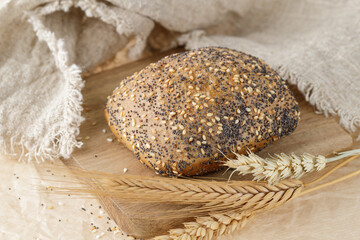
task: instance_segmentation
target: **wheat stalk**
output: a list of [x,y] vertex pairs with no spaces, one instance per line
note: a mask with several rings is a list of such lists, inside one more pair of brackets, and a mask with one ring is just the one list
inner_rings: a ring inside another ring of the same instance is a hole
[[234,152],[236,159],[230,159],[222,165],[229,167],[230,169],[234,169],[230,177],[236,172],[240,175],[251,174],[254,176],[254,181],[264,180],[271,184],[273,184],[280,180],[289,178],[300,179],[304,174],[324,169],[327,163],[341,159],[346,157],[355,155],[360,153],[360,149],[357,149],[341,153],[337,156],[332,158],[327,158],[321,155],[314,155],[306,153],[300,156],[293,154],[288,155],[283,153],[274,155],[264,159],[250,151],[248,151],[248,155],[238,154]]
[[[188,205],[187,209],[166,210],[158,212],[156,216],[150,211],[141,213],[146,216],[169,219],[176,218],[193,217],[195,221],[183,223],[184,228],[171,229],[168,235],[159,236],[154,239],[209,239],[232,232],[246,223],[248,219],[252,217],[257,213],[279,206],[306,192],[336,183],[332,182],[302,191],[304,186],[300,180],[292,179],[276,181],[274,185],[270,185],[265,182],[243,181],[213,181],[190,179],[182,179],[109,174],[101,172],[78,169],[73,169],[74,176],[92,186],[69,187],[53,188],[53,193],[74,194],[89,196],[107,196],[116,198],[120,200],[147,203],[152,202]],[[324,159],[317,156],[304,154],[302,158],[292,155],[285,158],[283,153],[275,156],[277,168],[285,172],[289,172],[286,168],[287,164],[278,164],[279,159],[286,163],[290,162],[301,165],[302,171],[298,171],[294,175],[295,164],[291,169],[292,175],[278,173],[278,176],[301,176],[305,171],[325,168]],[[353,152],[346,152],[334,158],[328,158],[327,162],[337,160],[346,156],[354,155],[360,151],[355,149]],[[258,163],[268,161],[250,153],[249,160],[245,160],[247,165],[255,158]],[[344,179],[360,174],[360,170],[348,176]],[[348,162],[359,156],[353,156],[344,162]],[[343,163],[339,163],[334,169],[341,167]]]

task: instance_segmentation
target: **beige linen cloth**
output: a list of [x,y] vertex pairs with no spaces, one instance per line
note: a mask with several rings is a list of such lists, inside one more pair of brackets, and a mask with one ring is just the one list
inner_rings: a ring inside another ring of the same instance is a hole
[[[301,1],[271,0],[266,1],[204,0],[195,1],[125,0],[6,0],[0,2],[0,150],[4,156],[14,156],[22,161],[43,161],[59,157],[68,158],[74,149],[82,145],[76,140],[82,120],[82,89],[85,83],[80,75],[109,59],[126,46],[130,40],[135,41],[128,54],[134,59],[140,56],[147,44],[147,39],[156,25],[176,35],[165,47],[184,45],[188,48],[207,46],[222,46],[237,49],[262,58],[278,71],[281,76],[297,86],[319,113],[338,116],[340,124],[350,132],[356,132],[360,124],[360,99],[358,95],[360,88],[360,4],[357,0]],[[80,226],[73,226],[65,230],[52,224],[46,225],[52,217],[43,215],[40,208],[36,209],[26,201],[16,201],[16,191],[7,190],[8,186],[13,185],[11,174],[16,167],[20,177],[39,179],[34,165],[24,165],[2,158],[0,199],[6,203],[1,206],[0,239],[32,239],[36,237],[34,233],[41,230],[46,232],[39,239],[87,239],[92,239],[81,232],[89,218],[77,215]],[[283,239],[294,239],[299,236],[322,240],[321,233],[332,232],[326,239],[337,239],[335,232],[350,239],[356,239],[350,227],[360,236],[359,228],[355,228],[357,215],[342,206],[328,206],[326,202],[318,202],[322,207],[322,213],[314,204],[313,225],[322,230],[311,235],[310,225],[304,228],[307,233],[298,235],[290,234],[294,219],[268,219],[263,222],[283,222],[282,232],[273,230],[278,224],[267,228],[269,236],[257,235],[262,232],[253,229],[253,238],[271,239],[279,235]],[[316,214],[332,214],[347,221],[352,220],[349,224],[341,225],[346,231],[335,229],[335,223],[325,227]],[[40,193],[31,192],[27,196],[35,205],[40,203]],[[359,210],[359,200],[351,198],[348,192],[349,202]],[[57,236],[59,228],[68,232],[70,237]],[[296,211],[292,202],[287,208]],[[326,208],[332,209],[333,213],[326,213]],[[315,197],[307,201],[317,201]],[[342,214],[335,209],[341,209]],[[71,235],[75,231],[78,235]],[[301,224],[310,224],[305,221]]]

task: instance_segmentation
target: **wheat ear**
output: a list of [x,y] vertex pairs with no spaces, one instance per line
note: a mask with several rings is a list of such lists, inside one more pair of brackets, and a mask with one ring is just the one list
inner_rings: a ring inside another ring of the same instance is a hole
[[247,223],[248,219],[256,214],[252,212],[245,211],[241,213],[217,214],[211,214],[206,217],[197,217],[194,222],[188,222],[184,223],[184,228],[174,229],[170,230],[168,235],[164,235],[155,237],[154,240],[169,240],[178,239],[182,240],[185,239],[189,240],[194,239],[206,239],[210,240],[214,238],[225,234],[229,234],[242,227]]
[[[90,179],[97,180],[93,188],[76,187],[58,188],[54,187],[54,192],[69,194],[67,193],[89,196],[89,195],[106,196],[126,201],[148,203],[154,202],[159,203],[186,204],[192,206],[189,214],[189,208],[163,212],[158,211],[158,217],[174,218],[191,215],[196,216],[206,215],[211,211],[216,213],[233,210],[238,211],[255,207],[259,203],[256,201],[265,199],[263,203],[269,204],[272,203],[268,198],[275,195],[280,196],[284,191],[289,193],[302,188],[302,182],[296,180],[288,181],[283,181],[271,186],[264,183],[257,183],[245,181],[223,182],[210,181],[186,179],[174,179],[159,177],[145,177],[126,175],[107,174],[98,172],[90,172],[78,169],[73,171],[76,176],[88,183]],[[143,216],[148,215],[145,212]]]
[[229,159],[223,165],[233,169],[233,173],[238,172],[239,175],[251,174],[254,176],[254,180],[264,180],[271,184],[273,184],[282,179],[291,178],[298,179],[305,174],[316,170],[317,171],[324,169],[327,163],[355,155],[360,153],[360,149],[358,149],[340,153],[335,157],[327,159],[325,156],[319,155],[314,155],[306,153],[300,156],[293,154],[288,155],[283,153],[274,155],[264,159],[250,151],[248,151],[248,156],[241,154],[234,153],[237,159]]
[[[239,208],[228,211],[224,213],[215,213],[211,212],[206,216],[196,217],[194,222],[187,222],[183,224],[185,228],[171,229],[168,235],[164,235],[155,237],[154,240],[187,239],[212,239],[216,237],[234,232],[237,229],[244,226],[248,219],[257,213],[264,210],[269,210],[285,203],[298,196],[302,190],[302,185],[300,181],[294,180],[286,180],[278,183],[274,186],[259,184],[251,184],[245,187],[248,191],[249,197],[242,196],[246,200],[246,204]],[[272,187],[276,187],[273,190]]]

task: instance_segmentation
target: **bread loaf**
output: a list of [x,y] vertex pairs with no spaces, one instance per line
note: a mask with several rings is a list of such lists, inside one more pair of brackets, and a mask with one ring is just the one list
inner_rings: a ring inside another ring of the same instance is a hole
[[233,152],[244,153],[249,149],[255,152],[281,137],[290,133],[296,128],[300,115],[298,105],[292,93],[276,72],[260,59],[238,51],[216,47],[209,47],[171,55],[166,57],[125,79],[107,99],[105,115],[111,129],[118,139],[130,149],[142,162],[162,175],[199,175],[218,170],[225,159],[224,155],[231,156]]

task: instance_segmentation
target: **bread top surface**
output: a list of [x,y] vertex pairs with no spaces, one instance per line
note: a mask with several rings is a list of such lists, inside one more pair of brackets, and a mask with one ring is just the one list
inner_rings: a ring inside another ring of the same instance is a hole
[[171,55],[152,64],[122,81],[107,100],[105,114],[110,127],[113,132],[141,161],[154,169],[157,173],[165,175],[199,175],[216,170],[225,159],[224,155],[229,156],[232,152],[245,153],[248,148],[255,152],[275,140],[294,131],[298,123],[299,117],[298,105],[293,95],[279,75],[260,59],[238,51],[216,47],[208,47]]

